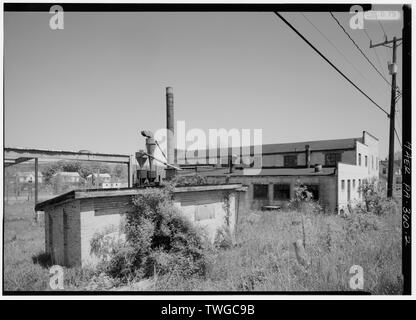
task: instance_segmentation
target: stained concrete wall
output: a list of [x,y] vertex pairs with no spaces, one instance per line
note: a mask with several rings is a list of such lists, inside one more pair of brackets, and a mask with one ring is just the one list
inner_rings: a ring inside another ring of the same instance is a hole
[[45,213],[45,251],[50,253],[54,262],[61,265],[76,265],[80,264],[81,258],[78,248],[81,246],[80,227],[80,222],[79,200],[68,202],[59,205],[53,206],[47,211]]
[[[284,167],[284,157],[288,155],[296,156],[297,160],[297,166],[302,167],[306,166],[306,155],[304,150],[300,152],[291,152],[278,154],[274,154],[254,155],[255,163],[259,163],[261,157],[261,163],[263,167]],[[350,150],[346,149],[344,150],[339,150],[317,151],[311,150],[311,165],[320,164],[325,166],[325,155],[328,153],[341,153],[341,162],[349,164],[356,164],[356,150]],[[201,158],[195,158],[193,164],[199,163],[200,164],[207,164],[206,156]],[[228,156],[216,160],[212,163],[223,164],[228,164]],[[236,163],[239,164],[243,161],[237,158]],[[235,153],[239,155],[239,151]]]
[[232,234],[235,228],[237,211],[236,192],[229,193],[220,191],[209,191],[205,192],[185,193],[175,193],[175,204],[189,221],[193,223],[197,226],[203,229],[211,242],[215,241],[216,231],[224,226],[228,226]]

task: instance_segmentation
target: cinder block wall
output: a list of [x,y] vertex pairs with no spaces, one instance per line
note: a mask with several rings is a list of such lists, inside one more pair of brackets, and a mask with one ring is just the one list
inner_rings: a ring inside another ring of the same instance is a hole
[[[132,196],[113,196],[115,197],[88,198],[71,200],[45,208],[45,251],[51,253],[55,264],[71,267],[76,266],[95,266],[99,260],[91,251],[91,241],[97,233],[106,234],[113,234],[117,231],[119,236],[124,236],[120,231],[126,213],[135,210],[131,200]],[[228,219],[230,231],[234,232],[239,204],[236,200],[237,191],[212,190],[214,191],[198,191],[175,193],[174,203],[191,222],[205,230],[209,240],[214,241],[218,229],[225,225]]]
[[45,251],[50,253],[55,264],[71,266],[79,265],[81,261],[80,251],[79,249],[81,244],[80,225],[80,219],[79,200],[75,200],[53,206],[45,212]]
[[[94,266],[99,262],[99,258],[94,255],[91,251],[91,241],[97,233],[112,233],[120,229],[123,217],[126,212],[132,210],[131,198],[130,196],[127,202],[125,197],[108,197],[106,198],[99,198],[80,200],[80,214],[81,220],[80,229],[81,241],[79,251],[82,266]],[[108,208],[101,209],[105,204]]]
[[[175,193],[175,203],[185,216],[188,219],[197,226],[204,229],[210,241],[214,242],[217,230],[223,227],[227,226],[226,221],[231,232],[233,233],[235,228],[236,212],[236,192],[226,193],[220,190],[218,191],[199,192],[189,193]],[[228,194],[228,206],[225,199]]]

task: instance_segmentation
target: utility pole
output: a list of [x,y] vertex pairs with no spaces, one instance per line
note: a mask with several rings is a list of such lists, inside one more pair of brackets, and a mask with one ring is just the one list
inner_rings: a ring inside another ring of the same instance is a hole
[[[393,187],[394,165],[394,152],[395,118],[395,113],[396,93],[397,89],[396,84],[396,77],[397,71],[396,56],[397,42],[402,40],[402,38],[398,39],[394,36],[392,40],[388,41],[386,35],[385,41],[381,43],[373,45],[370,40],[370,48],[381,46],[385,46],[391,48],[393,52],[392,55],[392,63],[389,63],[388,67],[390,75],[392,76],[391,91],[391,106],[389,118],[390,118],[389,144],[388,172],[387,185],[387,197],[391,198],[393,195]],[[388,46],[391,42],[392,47]]]

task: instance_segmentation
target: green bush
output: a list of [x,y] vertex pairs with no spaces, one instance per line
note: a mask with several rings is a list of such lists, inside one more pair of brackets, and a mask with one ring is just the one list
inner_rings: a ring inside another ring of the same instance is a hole
[[173,270],[180,276],[204,275],[210,258],[210,250],[203,233],[177,211],[172,202],[171,187],[167,186],[159,189],[151,188],[145,190],[133,200],[136,210],[126,215],[126,223],[125,227],[126,241],[123,247],[119,248],[105,265],[104,270],[111,276],[129,281],[136,278],[147,277],[164,274]]
[[381,183],[374,179],[370,181],[364,180],[359,188],[359,192],[362,194],[364,206],[360,205],[358,207],[359,211],[363,212],[372,213],[379,215],[383,215],[389,213],[396,213],[397,209],[395,201],[386,197],[386,189]]
[[300,185],[296,185],[294,189],[294,197],[290,200],[289,205],[289,209],[305,213],[318,213],[322,211],[322,208],[318,202],[313,199],[313,193],[308,190],[306,186]]
[[207,179],[204,177],[196,173],[196,174],[188,176],[176,176],[172,181],[173,184],[179,186],[198,185],[202,185],[207,184]]

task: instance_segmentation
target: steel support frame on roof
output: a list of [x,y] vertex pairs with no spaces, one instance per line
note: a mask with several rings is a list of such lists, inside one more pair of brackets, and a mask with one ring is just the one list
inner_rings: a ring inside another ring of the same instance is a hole
[[48,150],[32,149],[10,148],[4,148],[4,166],[6,167],[27,161],[35,159],[35,205],[37,204],[38,198],[38,159],[52,159],[67,160],[90,161],[127,164],[128,180],[128,187],[132,187],[133,180],[132,165],[133,163],[132,156],[128,155],[112,154],[92,153],[82,152],[64,151]]

